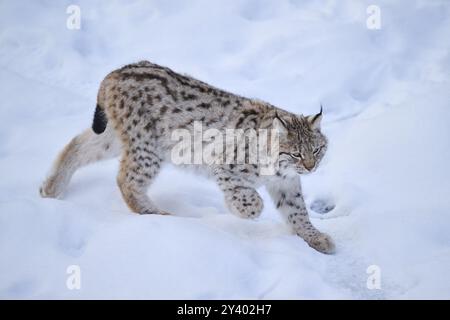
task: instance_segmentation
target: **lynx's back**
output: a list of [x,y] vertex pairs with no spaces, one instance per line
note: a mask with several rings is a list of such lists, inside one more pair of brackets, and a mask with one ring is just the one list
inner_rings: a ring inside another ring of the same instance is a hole
[[267,112],[267,108],[261,104],[255,103],[251,100],[216,88],[194,78],[176,73],[170,69],[148,62],[144,61],[134,64],[128,65],[109,74],[102,83],[99,93],[98,103],[121,136],[122,140],[127,143],[151,136],[155,139],[165,138],[175,129],[185,129],[192,130],[195,121],[201,122],[205,127],[221,129],[228,128],[253,128],[257,127],[263,114]]

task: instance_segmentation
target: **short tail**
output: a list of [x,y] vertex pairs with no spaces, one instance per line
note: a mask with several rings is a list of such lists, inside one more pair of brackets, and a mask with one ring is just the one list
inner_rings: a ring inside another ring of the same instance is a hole
[[100,134],[104,132],[106,128],[108,120],[104,111],[102,107],[98,104],[96,106],[92,127],[93,131],[97,134]]

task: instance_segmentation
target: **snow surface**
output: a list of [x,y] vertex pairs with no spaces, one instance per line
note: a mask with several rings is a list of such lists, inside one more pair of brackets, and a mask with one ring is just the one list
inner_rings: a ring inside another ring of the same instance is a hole
[[[206,0],[100,1],[4,1],[0,2],[0,282],[0,298],[202,298],[373,299],[450,298],[450,108],[449,76],[450,72],[450,3],[446,1],[371,1],[257,0],[210,1]],[[320,201],[336,206],[327,214],[310,213],[316,226],[334,237],[338,252],[330,257],[310,249],[301,239],[290,233],[263,190],[265,209],[258,221],[241,220],[226,211],[219,188],[204,178],[167,166],[149,191],[161,208],[173,212],[174,216],[139,216],[128,212],[115,183],[118,160],[102,162],[78,171],[63,200],[41,199],[37,190],[57,152],[76,134],[91,124],[99,82],[113,68],[144,59],[165,65],[241,95],[263,99],[288,110],[305,114],[317,112],[321,102],[326,112],[323,127],[330,140],[330,150],[319,172],[303,179],[307,205]],[[66,29],[66,7],[74,2],[81,7],[81,30]],[[381,30],[368,30],[366,24],[368,4],[377,4],[381,10]],[[81,269],[81,290],[68,290],[66,267],[77,264]],[[381,290],[369,290],[366,285],[368,266],[377,264],[381,271]]]

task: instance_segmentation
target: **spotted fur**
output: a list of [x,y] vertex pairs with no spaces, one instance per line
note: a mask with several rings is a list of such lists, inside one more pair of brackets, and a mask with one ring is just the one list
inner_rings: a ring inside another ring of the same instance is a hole
[[263,201],[255,188],[266,186],[277,207],[293,230],[311,246],[321,252],[330,253],[335,250],[331,237],[319,231],[311,224],[302,194],[299,175],[315,170],[326,150],[327,140],[320,130],[321,113],[307,117],[290,113],[266,103],[242,97],[216,88],[191,77],[179,74],[167,68],[145,61],[137,63],[128,65],[112,72],[102,81],[98,94],[96,111],[93,126],[74,138],[59,155],[49,176],[39,190],[43,197],[58,197],[63,193],[75,171],[82,166],[103,159],[121,156],[120,168],[117,181],[124,199],[131,210],[141,214],[168,214],[158,208],[145,192],[158,173],[163,163],[171,160],[171,150],[175,143],[171,138],[171,132],[176,129],[186,129],[192,132],[195,120],[203,123],[206,127],[220,130],[231,129],[267,129],[276,128],[280,133],[280,147],[279,168],[273,176],[261,176],[258,164],[191,165],[206,173],[216,181],[223,192],[230,211],[243,218],[257,218],[263,209]]

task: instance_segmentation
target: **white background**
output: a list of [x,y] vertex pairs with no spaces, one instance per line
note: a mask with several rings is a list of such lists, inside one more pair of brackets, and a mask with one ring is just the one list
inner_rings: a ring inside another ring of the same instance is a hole
[[[450,298],[450,134],[449,85],[450,63],[450,1],[370,1],[218,0],[90,1],[0,1],[0,6],[0,298],[354,298],[358,299],[409,298]],[[118,160],[105,161],[78,171],[62,200],[40,199],[38,189],[58,151],[73,137],[91,124],[99,81],[114,68],[144,59],[167,66],[240,95],[262,99],[290,111],[305,114],[317,112],[321,102],[324,106],[323,130],[330,139],[330,150],[319,171],[304,179],[304,191],[308,205],[319,199],[337,205],[334,210],[324,215],[311,212],[315,226],[334,237],[338,253],[328,257],[311,249],[284,224],[264,190],[265,210],[257,221],[246,221],[228,214],[217,186],[205,179],[167,166],[149,191],[157,204],[174,216],[139,216],[128,212],[115,183]],[[81,7],[81,30],[66,29],[66,7],[72,3]],[[73,263],[81,268],[81,290],[66,289],[66,268]],[[368,30],[366,7],[373,3],[381,8],[381,30]],[[381,268],[381,290],[368,290],[366,268],[372,264]]]

